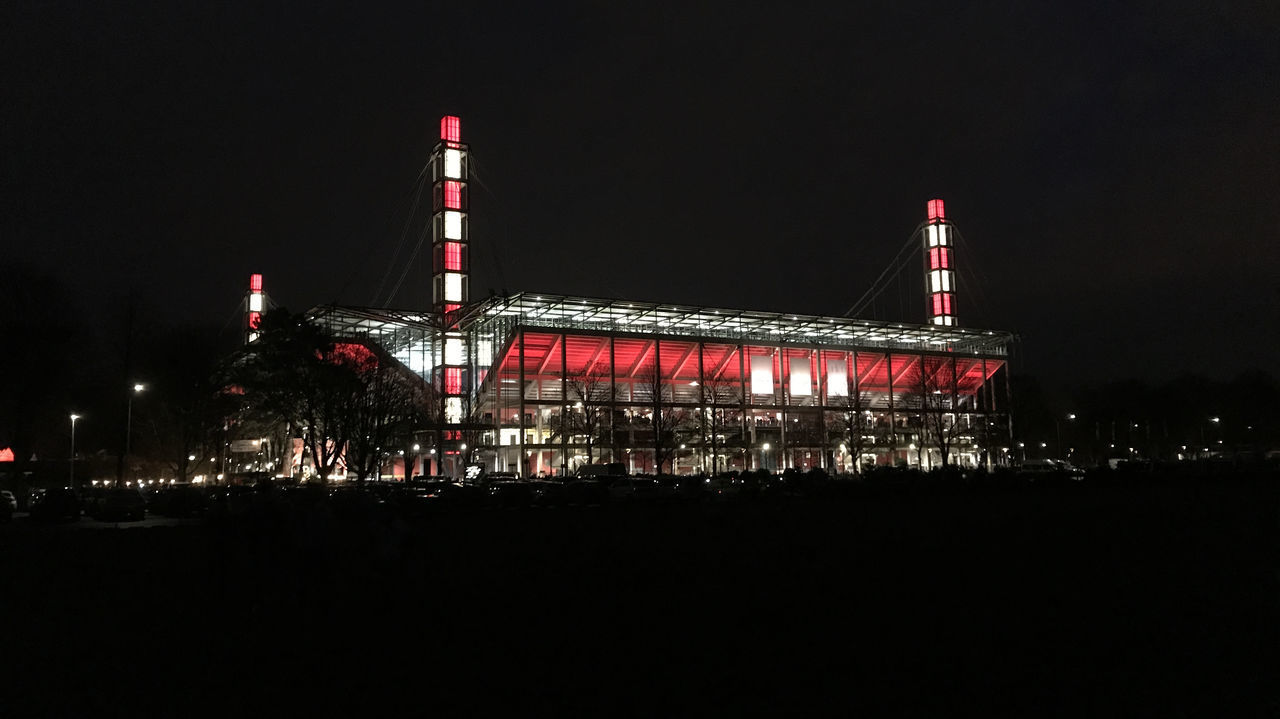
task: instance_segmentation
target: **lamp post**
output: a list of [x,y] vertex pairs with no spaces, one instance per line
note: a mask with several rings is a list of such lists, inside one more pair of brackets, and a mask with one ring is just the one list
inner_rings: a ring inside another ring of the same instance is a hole
[[766,442],[762,444],[761,455],[761,468],[767,471],[772,471],[768,464],[766,457],[767,453],[770,449],[770,443]]
[[[1059,459],[1065,461],[1066,457],[1063,449],[1062,442],[1060,424],[1059,420],[1055,418],[1055,428],[1057,443],[1057,451]],[[1073,413],[1069,413],[1065,416],[1068,421],[1072,422],[1076,419],[1076,415]]]
[[132,403],[134,396],[144,390],[145,386],[139,383],[133,384],[127,400],[127,414],[126,425],[125,446],[124,451],[117,465],[117,470],[116,487],[120,487],[123,481],[123,476],[124,466],[127,461],[131,446],[131,427]]
[[73,492],[75,488],[74,483],[75,435],[75,421],[81,417],[77,414],[73,413],[69,415],[70,419],[70,443],[69,478],[69,486]]

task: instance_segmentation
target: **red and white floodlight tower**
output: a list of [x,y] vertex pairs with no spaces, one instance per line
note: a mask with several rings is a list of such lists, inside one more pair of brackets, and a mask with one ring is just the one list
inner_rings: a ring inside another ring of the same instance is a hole
[[442,330],[443,360],[437,382],[442,391],[444,421],[449,424],[461,424],[465,397],[466,345],[463,333],[457,332],[453,314],[469,300],[469,241],[468,206],[469,147],[461,142],[460,121],[457,116],[444,116],[440,125],[440,141],[434,148],[431,159],[433,190],[433,310],[440,317]]
[[954,242],[953,225],[946,219],[944,203],[942,199],[931,199],[927,204],[928,217],[924,237],[925,260],[926,310],[928,324],[943,326],[956,326],[954,295],[956,285],[953,254]]
[[433,188],[433,311],[443,314],[453,312],[467,302],[469,286],[468,187],[469,168],[468,146],[460,141],[460,119],[454,116],[446,116],[441,119],[440,141],[433,150],[431,161]]
[[259,337],[262,316],[266,308],[266,300],[262,274],[255,273],[251,275],[245,307],[245,344],[251,343]]

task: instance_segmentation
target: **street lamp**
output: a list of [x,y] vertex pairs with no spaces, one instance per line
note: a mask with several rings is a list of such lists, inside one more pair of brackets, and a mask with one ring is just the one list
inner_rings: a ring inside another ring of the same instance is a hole
[[117,462],[117,487],[123,482],[124,465],[130,452],[131,442],[131,426],[132,404],[133,397],[145,389],[144,384],[136,383],[132,385],[127,401],[127,413],[126,426],[125,447]]
[[762,444],[761,468],[767,470],[771,469],[767,465],[766,457],[766,453],[770,450],[771,445],[767,442]]
[[72,413],[70,415],[70,425],[71,429],[70,438],[70,442],[71,450],[69,464],[69,486],[74,492],[74,470],[75,448],[75,421],[80,418],[80,415]]

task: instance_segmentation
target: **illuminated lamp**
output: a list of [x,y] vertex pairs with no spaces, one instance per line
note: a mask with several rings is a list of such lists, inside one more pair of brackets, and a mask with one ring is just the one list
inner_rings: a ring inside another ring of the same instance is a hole
[[455,143],[461,142],[460,135],[460,119],[456,116],[443,116],[441,120],[440,138],[446,142]]
[[444,184],[444,204],[446,208],[456,210],[462,209],[462,187],[460,182],[453,180],[446,180]]

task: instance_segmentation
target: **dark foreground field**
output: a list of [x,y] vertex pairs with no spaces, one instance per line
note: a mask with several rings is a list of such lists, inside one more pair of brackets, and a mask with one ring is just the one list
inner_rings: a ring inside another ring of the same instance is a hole
[[1217,480],[1100,488],[1060,487],[1015,492],[779,503],[767,505],[495,511],[440,516],[425,524],[347,523],[305,517],[266,527],[249,524],[71,532],[1,529],[4,714],[8,716],[101,714],[350,713],[506,713],[557,710],[604,715],[821,711],[923,716],[987,713],[1022,715],[1275,716],[1280,713],[1280,551],[1280,482]]

